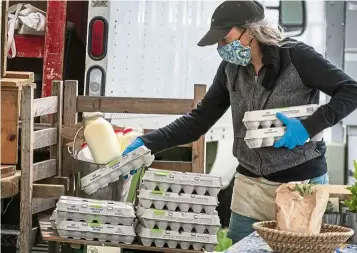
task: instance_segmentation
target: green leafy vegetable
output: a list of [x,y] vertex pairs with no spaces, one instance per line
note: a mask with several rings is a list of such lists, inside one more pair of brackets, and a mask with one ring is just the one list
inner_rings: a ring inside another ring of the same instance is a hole
[[222,252],[226,250],[230,247],[232,246],[232,240],[227,237],[227,230],[222,228],[220,228],[217,233],[217,238],[218,244],[215,249],[215,252]]
[[311,195],[313,192],[314,191],[312,187],[314,185],[312,184],[304,184],[300,185],[296,184],[293,190],[298,191],[302,197],[305,197],[307,195]]
[[345,200],[344,203],[348,208],[350,212],[352,212],[357,213],[357,161],[353,161],[354,165],[354,170],[355,170],[353,175],[356,180],[356,182],[351,186],[346,188],[351,192],[352,195],[352,198],[349,200]]

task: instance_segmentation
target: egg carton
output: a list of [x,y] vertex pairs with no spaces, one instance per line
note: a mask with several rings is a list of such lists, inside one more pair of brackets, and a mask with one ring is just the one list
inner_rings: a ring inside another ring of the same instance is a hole
[[139,225],[137,233],[140,239],[144,246],[151,246],[153,242],[155,246],[161,248],[165,246],[165,244],[170,248],[175,248],[179,245],[182,250],[188,250],[192,246],[194,250],[200,251],[204,248],[206,252],[213,252],[217,244],[217,239],[216,235],[204,234],[193,233],[170,231],[169,230],[151,229],[145,228]]
[[200,213],[204,210],[206,214],[213,214],[218,204],[217,197],[196,195],[157,191],[158,190],[151,190],[141,189],[138,197],[140,205],[146,208],[150,208],[153,204],[156,209],[162,210],[165,206],[170,211],[176,211],[177,208],[179,208],[181,212],[187,212],[191,209],[195,213]]
[[67,238],[92,240],[96,239],[103,242],[108,241],[118,243],[132,244],[136,236],[134,226],[124,226],[107,224],[93,223],[82,222],[70,221],[60,221],[56,223],[57,230],[60,237]]
[[215,235],[220,227],[220,220],[216,211],[213,215],[204,214],[200,214],[179,212],[175,212],[163,210],[151,209],[147,209],[139,206],[137,210],[137,215],[144,226],[151,229],[156,228],[156,227],[161,230],[166,230],[169,226],[171,231],[178,231],[182,228],[184,232],[193,232],[194,229],[198,233],[202,234],[206,232],[206,231],[210,234]]
[[[246,135],[244,139],[248,147],[252,149],[252,148],[256,148],[273,146],[274,142],[278,141],[285,133],[287,128],[283,127],[275,127],[273,128],[260,129],[252,130],[248,130],[246,131]],[[307,141],[321,141],[323,138],[323,131],[312,138]]]
[[279,112],[283,113],[286,116],[290,118],[298,118],[302,119],[307,117],[313,114],[320,106],[316,104],[310,104],[308,105],[298,106],[272,109],[262,110],[251,111],[245,112],[243,119],[244,124],[248,130],[254,130],[259,128],[260,125],[263,128],[269,128],[273,125],[276,127],[282,127],[283,123],[275,116]]
[[137,170],[138,168],[150,166],[154,159],[154,156],[152,155],[150,150],[143,146],[142,146],[124,156],[114,160],[103,167],[89,174],[81,179],[81,187],[86,193],[90,195],[97,191],[100,187],[101,188],[107,187],[109,183],[117,181],[121,175],[126,176],[132,172]]
[[56,221],[59,220],[58,217],[57,210],[54,210],[51,216],[50,217],[51,228],[53,229],[57,229],[56,225]]
[[184,193],[191,194],[195,191],[199,195],[204,195],[207,193],[211,196],[217,196],[222,186],[222,181],[220,177],[210,175],[194,173],[187,173],[168,171],[152,169],[146,171],[143,177],[143,184],[146,189],[150,190],[154,190],[157,188],[164,192],[170,190],[175,193],[179,193],[182,189]]
[[133,204],[114,201],[108,201],[89,199],[79,198],[66,196],[62,196],[59,200],[56,205],[56,211],[59,218],[63,220],[67,220],[69,219],[77,221],[83,221],[90,222],[94,220],[103,223],[118,224],[127,225],[131,225],[136,217]]

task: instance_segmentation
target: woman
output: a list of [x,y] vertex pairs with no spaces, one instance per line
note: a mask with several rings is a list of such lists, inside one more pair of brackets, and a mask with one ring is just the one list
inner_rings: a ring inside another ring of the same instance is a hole
[[[125,153],[144,145],[156,153],[175,146],[195,141],[209,130],[227,110],[231,105],[234,131],[233,153],[238,159],[239,163],[236,176],[231,208],[232,212],[228,234],[234,244],[252,232],[252,223],[261,220],[273,220],[275,216],[275,207],[274,203],[275,191],[281,183],[292,182],[308,182],[320,184],[328,184],[327,168],[325,156],[326,147],[323,141],[305,143],[307,139],[334,125],[357,108],[357,83],[325,59],[312,48],[300,42],[285,38],[281,30],[271,25],[264,19],[264,7],[256,1],[225,1],[215,11],[212,17],[210,30],[197,45],[204,46],[218,44],[218,53],[223,59],[211,86],[201,103],[194,110],[165,127],[136,139],[127,149]],[[276,115],[288,127],[285,135],[271,147],[255,149],[249,149],[244,141],[246,129],[242,122],[245,111],[313,104],[319,104],[319,90],[331,96],[329,103],[320,107],[313,115],[303,120],[290,119],[281,114]]]

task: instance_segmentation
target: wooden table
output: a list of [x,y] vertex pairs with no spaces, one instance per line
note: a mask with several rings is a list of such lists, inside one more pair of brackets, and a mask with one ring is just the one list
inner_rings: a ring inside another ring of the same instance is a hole
[[130,244],[115,243],[94,241],[86,240],[82,240],[68,239],[62,238],[58,235],[57,230],[53,229],[49,220],[49,216],[45,217],[41,217],[39,220],[41,234],[43,240],[49,242],[49,253],[57,253],[58,245],[61,244],[69,245],[73,248],[79,248],[79,246],[100,246],[115,247],[123,249],[129,249],[136,250],[153,252],[174,253],[194,253],[201,252],[203,251],[185,250],[179,249],[161,248],[150,246],[151,247],[144,246],[137,242]]

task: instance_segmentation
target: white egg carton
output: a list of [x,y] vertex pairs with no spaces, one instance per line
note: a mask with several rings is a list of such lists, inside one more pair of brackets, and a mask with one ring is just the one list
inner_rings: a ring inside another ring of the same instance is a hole
[[124,226],[107,224],[93,223],[82,222],[72,221],[60,221],[56,223],[57,230],[60,237],[67,238],[92,240],[97,239],[104,242],[107,241],[118,243],[132,244],[136,236],[134,226]]
[[143,177],[143,184],[146,189],[150,190],[154,190],[158,187],[161,191],[165,192],[169,189],[175,193],[179,193],[182,189],[186,194],[191,194],[195,191],[199,195],[204,195],[208,192],[209,196],[217,196],[222,186],[222,181],[220,177],[204,174],[192,173],[188,173],[169,171],[159,170],[150,168],[150,169],[146,171]]
[[188,250],[192,246],[194,250],[200,251],[203,247],[206,252],[213,252],[217,244],[217,239],[216,235],[204,234],[193,233],[170,231],[166,230],[152,229],[145,228],[141,226],[138,226],[138,231],[137,233],[140,239],[144,246],[151,246],[154,241],[155,246],[161,248],[165,246],[166,243],[169,248],[175,248],[179,245],[182,250]]
[[215,235],[220,227],[220,220],[216,211],[213,215],[203,214],[189,213],[179,212],[175,212],[163,210],[151,209],[147,209],[139,206],[137,210],[137,215],[146,228],[152,229],[156,227],[161,230],[166,230],[169,226],[171,231],[179,231],[181,227],[184,232],[193,232],[194,229],[197,233],[204,234],[206,231],[210,234]]
[[188,212],[191,208],[194,213],[200,213],[204,210],[206,214],[214,214],[215,210],[218,203],[217,197],[188,194],[184,194],[158,191],[154,190],[141,189],[138,197],[140,205],[146,208],[150,208],[153,204],[156,209],[162,210],[166,206],[167,209],[171,211],[176,211],[177,208],[179,208],[181,212]]
[[52,229],[56,229],[56,222],[58,219],[58,217],[57,210],[54,210],[50,218],[51,227]]
[[133,204],[114,201],[106,201],[73,197],[66,196],[62,196],[59,200],[56,205],[56,209],[58,217],[63,220],[68,220],[92,222],[94,220],[101,223],[119,224],[128,226],[132,224],[135,218],[135,213]]
[[109,183],[117,181],[121,175],[126,176],[130,174],[130,172],[138,169],[144,166],[146,167],[150,166],[154,159],[154,156],[152,155],[150,150],[143,146],[129,153],[125,156],[119,158],[109,163],[105,166],[82,178],[81,181],[81,187],[86,193],[90,195],[97,191],[100,187],[101,188],[107,187]]
[[[273,128],[267,128],[252,130],[248,130],[246,131],[246,135],[244,139],[248,147],[252,149],[253,148],[267,147],[271,146],[284,135],[286,131],[286,127],[275,127]],[[323,131],[312,138],[311,137],[311,141],[321,141],[323,137]]]
[[276,113],[281,112],[286,116],[290,118],[304,118],[309,116],[313,114],[320,106],[316,104],[310,104],[308,105],[298,106],[272,109],[262,110],[251,111],[245,112],[243,119],[244,124],[248,130],[254,130],[259,128],[260,125],[263,128],[269,128],[273,125],[276,127],[282,127],[283,125],[281,121],[276,117]]

